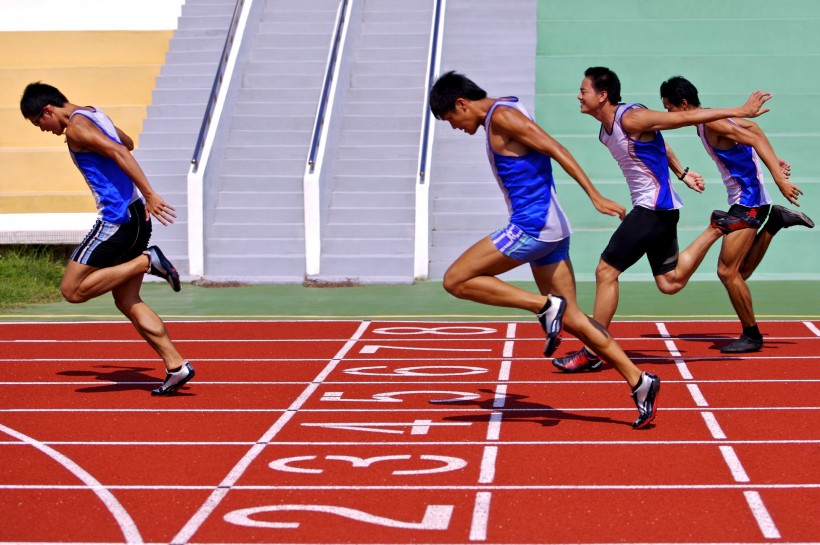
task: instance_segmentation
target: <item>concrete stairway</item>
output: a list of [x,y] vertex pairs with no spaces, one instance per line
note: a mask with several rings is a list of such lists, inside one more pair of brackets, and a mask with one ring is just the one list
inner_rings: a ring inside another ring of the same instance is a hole
[[335,152],[328,158],[331,162],[330,197],[323,233],[320,280],[333,281],[347,280],[367,282],[413,282],[415,185],[426,80],[426,70],[433,6],[433,1],[365,0],[359,11],[354,12],[356,34],[347,51],[348,86],[344,91],[344,100],[338,102],[341,120]]
[[187,218],[187,177],[193,152],[213,83],[214,76],[223,48],[236,0],[185,0],[177,29],[170,41],[164,64],[156,81],[156,85],[135,156],[155,189],[176,208],[178,216],[174,225],[165,228],[156,222],[151,242],[161,246],[183,275],[188,274]]
[[[441,73],[454,70],[467,76],[488,92],[489,97],[517,95],[532,116],[535,91],[536,6],[534,0],[509,0],[501,4],[477,5],[469,0],[447,0],[446,8]],[[494,230],[506,225],[509,217],[503,197],[498,188],[487,159],[485,132],[481,130],[471,137],[450,127],[448,123],[437,121],[430,181],[431,214],[430,279],[440,279],[451,262],[471,245]],[[506,279],[532,279],[528,267],[521,267],[502,276]]]
[[227,143],[222,153],[221,169],[212,209],[208,213],[212,219],[206,223],[206,277],[213,281],[236,279],[257,282],[303,282],[305,274],[303,180],[312,131],[339,4],[339,0],[311,0],[307,2],[294,2],[287,0],[266,0],[259,19],[248,30],[254,34],[248,58],[242,69],[241,84],[229,123]]

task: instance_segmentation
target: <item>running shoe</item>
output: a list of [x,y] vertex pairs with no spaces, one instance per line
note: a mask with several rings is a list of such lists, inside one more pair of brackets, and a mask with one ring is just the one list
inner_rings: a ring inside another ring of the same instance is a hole
[[559,369],[568,373],[573,373],[596,369],[600,367],[602,360],[597,356],[591,353],[584,346],[582,349],[565,357],[552,359],[552,364]]
[[181,286],[178,272],[157,246],[151,246],[143,253],[149,257],[150,265],[149,274],[151,274],[165,279],[176,293],[181,290]]
[[738,216],[732,215],[720,210],[714,210],[711,216],[711,226],[717,228],[724,234],[747,228],[756,229],[762,224],[758,219],[748,215]]
[[660,379],[656,375],[646,372],[644,372],[635,388],[632,391],[631,395],[639,411],[639,417],[632,423],[632,427],[636,429],[640,429],[645,427],[654,420],[656,413],[656,403],[660,387]]
[[546,342],[544,350],[545,357],[551,357],[561,340],[559,336],[563,327],[563,318],[566,307],[566,298],[555,295],[548,295],[548,307],[541,313],[536,314],[539,321],[546,334]]
[[786,228],[797,225],[801,225],[809,228],[813,228],[815,224],[805,213],[792,210],[779,205],[773,205],[771,211],[769,221],[773,221],[779,224],[784,228]]
[[175,372],[166,371],[166,375],[162,384],[159,388],[152,390],[151,394],[157,396],[163,396],[172,394],[196,375],[194,369],[187,361],[181,366],[181,368]]
[[764,342],[762,338],[758,340],[750,338],[746,335],[742,334],[740,338],[731,343],[720,348],[721,353],[744,353],[760,351],[764,347]]

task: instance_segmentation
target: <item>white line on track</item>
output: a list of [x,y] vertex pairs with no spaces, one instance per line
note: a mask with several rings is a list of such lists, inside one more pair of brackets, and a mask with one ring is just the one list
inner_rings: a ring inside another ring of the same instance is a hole
[[744,495],[755,518],[765,538],[770,539],[779,539],[781,536],[774,522],[765,506],[759,493],[755,491],[745,491]]
[[[813,445],[820,444],[820,439],[792,440],[775,439],[771,440],[726,440],[717,441],[711,440],[669,440],[655,441],[647,440],[625,441],[608,440],[602,441],[593,440],[561,441],[431,441],[418,442],[408,441],[395,442],[377,441],[337,442],[305,441],[277,442],[276,445],[289,446],[348,446],[352,445],[423,446],[470,446],[493,445],[518,446],[611,446],[704,445],[713,446],[717,444],[748,445]],[[50,446],[154,446],[213,446],[217,447],[232,446],[253,446],[256,441],[45,441],[41,443]],[[22,446],[18,441],[0,441],[0,446]]]
[[820,337],[820,329],[816,327],[813,323],[806,321],[802,323],[817,337]]
[[[768,539],[779,539],[781,536],[774,523],[760,496],[759,492],[745,490],[744,496],[763,536]],[[732,446],[720,444],[719,449],[735,481],[739,483],[749,483],[750,479]],[[701,413],[703,419],[713,438],[720,440],[728,438],[719,424],[713,412],[706,411]],[[667,348],[671,355],[676,358],[675,362],[682,377],[686,380],[690,380],[694,378],[683,360],[680,359],[680,354],[673,340],[666,339]],[[690,394],[698,407],[709,406],[696,384],[687,384]],[[662,337],[668,338],[670,336],[665,324],[658,322],[657,327]]]
[[484,541],[487,537],[487,528],[488,524],[491,499],[491,492],[477,492],[476,497],[471,526],[470,531],[470,541]]
[[[575,484],[557,485],[384,485],[234,485],[230,490],[243,491],[319,491],[332,490],[349,491],[368,490],[375,491],[392,490],[401,491],[424,490],[457,491],[529,491],[578,490],[617,491],[628,490],[651,491],[655,490],[668,491],[711,490],[820,490],[820,483],[812,483],[796,484],[792,483],[778,484],[771,483],[754,485],[745,483],[743,484],[682,484],[660,485],[579,485]],[[212,490],[214,485],[108,485],[110,490]],[[0,485],[0,490],[89,490],[89,487],[81,485]]]
[[[326,342],[331,343],[341,341],[337,338],[293,339],[278,339],[262,338],[254,339],[216,338],[212,339],[190,338],[175,338],[173,343],[200,343],[204,344],[221,343],[235,344],[306,343]],[[101,339],[0,339],[0,343],[21,344],[129,344],[142,345],[146,341],[139,339]],[[474,343],[479,341],[489,343],[507,340],[502,337],[460,337],[432,338],[401,338],[401,343],[444,343],[463,344],[467,342]],[[820,330],[810,322],[804,321],[803,323],[814,335],[782,336],[766,336],[766,340],[775,341],[798,340],[813,340],[820,335]],[[693,336],[677,337],[667,335],[659,339],[667,338],[689,342],[696,342],[722,340],[727,340],[727,337],[718,335],[697,337]],[[626,341],[650,343],[656,342],[659,338],[649,336],[635,337],[614,337],[618,343]],[[385,338],[375,337],[367,339],[360,339],[364,343],[383,342]],[[543,341],[542,337],[522,337],[516,341]],[[573,336],[565,336],[563,341],[578,341]]]
[[143,543],[141,535],[135,523],[127,511],[112,493],[88,472],[71,459],[47,445],[29,436],[0,424],[0,431],[17,439],[21,442],[38,450],[58,463],[84,483],[86,488],[94,492],[112,515],[120,528],[127,543],[132,544],[139,544]]
[[732,447],[727,445],[720,445],[720,450],[726,463],[730,470],[733,477],[736,482],[748,483],[750,481],[749,477]]
[[363,321],[351,337],[313,381],[291,405],[286,413],[277,420],[235,466],[199,509],[172,540],[171,543],[188,543],[192,537],[225,497],[230,489],[238,480],[249,466],[267,445],[289,421],[354,346],[371,324],[367,321]]

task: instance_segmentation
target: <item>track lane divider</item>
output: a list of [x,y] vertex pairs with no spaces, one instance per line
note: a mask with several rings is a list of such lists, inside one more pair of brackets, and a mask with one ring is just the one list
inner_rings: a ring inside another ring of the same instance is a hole
[[[509,381],[511,369],[515,335],[517,328],[515,323],[508,323],[502,353],[503,362],[501,362],[492,405],[493,409],[503,409],[506,403],[507,395],[507,384],[502,383]],[[478,491],[476,495],[469,537],[470,541],[486,541],[489,521],[492,492],[488,491]],[[495,477],[498,446],[493,444],[484,446],[480,469],[478,484],[493,484]],[[495,410],[490,414],[486,436],[486,441],[498,441],[500,437],[503,413]]]
[[371,321],[363,321],[353,335],[298,397],[240,460],[206,500],[200,508],[171,541],[171,545],[187,543],[218,506],[249,466],[259,455],[262,451],[284,427],[356,344],[370,325]]
[[[744,497],[764,537],[768,539],[779,539],[781,535],[763,502],[759,493],[755,491],[744,491]],[[683,360],[681,354],[664,323],[657,322],[656,326],[666,345],[667,349],[675,360],[676,365],[683,379],[688,382],[694,378]],[[720,445],[719,448],[725,462],[735,482],[746,483],[750,480],[732,446]],[[703,419],[713,438],[717,440],[727,439],[713,412],[706,411],[701,413]],[[696,384],[687,383],[687,387],[696,405],[708,407],[708,403]]]

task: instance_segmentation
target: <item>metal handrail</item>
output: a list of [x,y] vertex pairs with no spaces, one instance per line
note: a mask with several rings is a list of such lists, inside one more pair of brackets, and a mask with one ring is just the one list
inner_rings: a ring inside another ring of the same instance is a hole
[[329,56],[323,83],[319,106],[314,124],[310,148],[308,156],[308,165],[311,173],[315,167],[316,155],[318,148],[318,144],[322,131],[327,105],[329,92],[337,59],[339,46],[345,19],[345,14],[348,0],[342,0],[339,11],[331,51]]
[[434,18],[433,33],[431,42],[430,57],[428,72],[427,88],[425,90],[425,104],[426,108],[423,122],[422,133],[421,153],[419,163],[419,183],[425,183],[425,179],[427,162],[427,152],[430,127],[432,115],[429,108],[429,91],[434,83],[438,67],[435,61],[438,54],[438,38],[440,31],[440,25],[442,4],[442,0],[436,0]]
[[211,123],[213,112],[224,76],[225,67],[232,47],[238,24],[244,0],[237,0],[226,38],[219,64],[215,76],[209,99],[196,144],[193,156],[191,160],[193,171],[196,172],[203,149],[205,138]]

